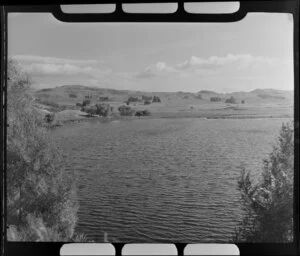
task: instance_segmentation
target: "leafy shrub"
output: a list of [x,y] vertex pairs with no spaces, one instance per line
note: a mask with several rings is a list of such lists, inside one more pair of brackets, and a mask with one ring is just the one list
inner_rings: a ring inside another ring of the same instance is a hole
[[245,100],[242,100],[241,103],[244,104],[245,104]]
[[82,104],[80,103],[76,103],[76,106],[81,107],[82,107]]
[[139,111],[136,111],[135,116],[150,116],[151,114],[149,110],[143,110]]
[[113,109],[113,107],[112,107],[108,104],[97,104],[95,105],[96,109],[96,114],[100,116],[108,116],[112,113]]
[[118,109],[121,116],[130,116],[134,115],[135,112],[131,107],[123,105],[124,106],[120,106]]
[[131,103],[129,102],[138,102],[141,100],[137,97],[130,96],[127,101],[127,102]]
[[232,95],[230,98],[225,100],[225,104],[226,103],[236,104],[237,103],[234,97]]
[[148,105],[151,104],[151,101],[146,100],[145,102],[144,100],[144,105]]
[[278,138],[276,143],[273,147],[273,149],[268,158],[263,161],[263,167],[261,181],[256,183],[251,180],[250,173],[243,170],[238,181],[238,187],[241,193],[243,206],[245,214],[240,226],[236,233],[234,240],[238,242],[291,242],[293,239],[293,195],[294,163],[294,147],[293,130],[290,124],[283,124]]
[[73,236],[77,220],[77,216],[78,202],[75,200],[76,196],[76,190],[73,175],[71,172],[64,171],[61,166],[61,153],[52,141],[48,136],[47,131],[43,126],[44,121],[40,117],[33,106],[33,99],[28,92],[30,83],[16,62],[8,60],[8,84],[7,93],[8,97],[7,110],[8,117],[7,142],[7,221],[8,228],[7,231],[8,239],[15,241],[55,241],[59,240],[64,241],[71,240]]
[[159,97],[157,96],[153,96],[153,98],[152,102],[156,102],[160,103],[161,101]]
[[212,102],[217,102],[222,101],[222,98],[218,97],[211,97],[210,100]]
[[103,116],[107,117],[108,116],[112,113],[113,109],[109,104],[101,103],[103,104],[98,104],[91,106],[86,106],[82,107],[82,111],[87,113],[91,116],[96,115]]
[[151,102],[153,98],[152,96],[148,96],[142,95],[142,100],[145,101],[150,101]]
[[48,124],[53,122],[55,117],[54,113],[49,113],[45,115],[45,122],[48,123]]
[[77,95],[72,93],[70,93],[69,96],[71,98],[77,98]]
[[85,106],[90,105],[91,101],[88,99],[84,99],[86,100],[83,100],[82,106]]
[[109,101],[109,98],[107,96],[103,97],[101,97],[103,96],[99,97],[99,101]]

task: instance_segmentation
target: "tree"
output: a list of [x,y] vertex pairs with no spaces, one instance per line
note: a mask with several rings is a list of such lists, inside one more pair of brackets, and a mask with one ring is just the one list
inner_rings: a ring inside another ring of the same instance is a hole
[[278,138],[276,143],[273,147],[273,149],[268,158],[263,161],[263,167],[261,181],[256,183],[251,180],[250,173],[243,170],[238,181],[238,188],[241,193],[243,206],[245,215],[239,228],[236,233],[235,240],[238,242],[291,242],[293,239],[293,196],[294,164],[294,145],[293,130],[291,124],[283,124]]
[[131,107],[123,105],[122,107],[121,105],[118,109],[121,116],[133,116],[135,112]]
[[84,99],[86,100],[83,100],[82,106],[85,106],[90,105],[91,101],[88,99]]
[[69,96],[71,98],[77,98],[77,95],[73,93],[70,93]]
[[7,236],[9,240],[18,241],[71,241],[75,236],[75,228],[77,220],[77,212],[78,204],[75,198],[76,190],[72,173],[66,173],[61,166],[61,153],[48,136],[47,129],[43,126],[44,121],[33,106],[34,99],[28,89],[30,86],[30,80],[17,63],[9,59],[8,64],[8,84],[7,93],[8,97],[7,112],[8,116],[7,143]]
[[136,111],[135,116],[150,116],[151,114],[149,110],[139,110],[141,111]]
[[153,96],[153,98],[152,102],[156,102],[160,103],[161,101],[159,97],[157,96]]
[[101,103],[103,104],[96,104],[92,106],[86,106],[82,107],[81,111],[88,113],[91,116],[96,115],[103,116],[107,117],[108,116],[112,113],[113,109],[109,104]]
[[226,103],[236,104],[236,101],[234,97],[232,95],[230,98],[225,100],[225,104]]
[[219,97],[211,97],[210,100],[212,102],[218,102],[223,100]]

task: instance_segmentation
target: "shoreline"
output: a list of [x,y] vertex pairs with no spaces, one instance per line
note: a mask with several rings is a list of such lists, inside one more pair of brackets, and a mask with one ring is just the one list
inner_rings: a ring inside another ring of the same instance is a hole
[[84,117],[76,119],[62,120],[58,120],[58,123],[50,125],[50,129],[54,129],[68,125],[75,125],[80,123],[93,122],[105,123],[109,123],[113,121],[126,121],[130,120],[151,119],[178,119],[191,118],[208,120],[227,119],[284,119],[291,119],[294,117],[286,114],[280,115],[253,115],[234,115],[227,114],[223,115],[193,115],[195,116],[187,115],[156,115],[140,117],[132,116],[110,117],[101,117],[97,116],[89,117]]

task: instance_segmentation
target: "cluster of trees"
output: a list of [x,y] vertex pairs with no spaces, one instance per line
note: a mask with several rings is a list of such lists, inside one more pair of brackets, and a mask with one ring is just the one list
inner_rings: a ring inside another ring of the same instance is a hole
[[142,95],[142,99],[143,101],[147,101],[151,102],[153,98],[152,96],[148,96]]
[[76,235],[75,228],[78,219],[77,215],[78,203],[76,199],[76,187],[75,180],[72,173],[66,173],[61,166],[61,153],[50,138],[48,136],[48,130],[43,126],[44,121],[33,105],[34,100],[28,91],[30,85],[30,81],[27,76],[16,62],[12,60],[8,60],[8,68],[7,93],[8,97],[7,106],[8,123],[7,136],[7,231],[7,237],[9,241],[86,241],[85,235]]
[[224,103],[236,104],[237,103],[236,99],[232,96],[224,101],[226,102]]
[[109,97],[105,96],[100,96],[99,99],[99,101],[109,101]]
[[131,107],[123,105],[124,106],[120,106],[118,109],[119,112],[121,116],[133,116],[135,112]]
[[113,107],[108,104],[104,103],[100,104],[96,104],[92,106],[83,106],[81,110],[82,111],[88,113],[90,116],[97,115],[106,117],[110,115],[113,111]]
[[140,110],[136,111],[130,107],[128,106],[123,105],[118,108],[118,110],[121,116],[134,116],[132,115],[139,116],[149,116],[151,115],[150,111],[146,110]]
[[128,103],[135,102],[140,102],[141,100],[137,97],[130,96],[127,101]]
[[88,99],[84,99],[82,103],[76,103],[76,106],[80,107],[84,107],[90,105],[91,101]]
[[150,116],[151,115],[150,111],[146,110],[139,110],[141,111],[136,111],[135,114],[135,116]]
[[292,124],[283,124],[280,133],[271,153],[268,158],[263,161],[262,179],[258,182],[252,182],[250,172],[243,170],[238,181],[238,189],[240,190],[243,207],[245,214],[240,226],[237,231],[234,240],[237,242],[253,242],[276,243],[276,242],[285,243],[293,241],[293,198],[294,176],[294,133]]
[[70,93],[69,96],[71,98],[77,98],[77,95],[73,93]]
[[211,97],[210,100],[212,102],[218,102],[222,101],[222,98],[218,97]]
[[160,103],[161,101],[159,97],[157,96],[153,96],[153,98],[152,102],[156,102]]

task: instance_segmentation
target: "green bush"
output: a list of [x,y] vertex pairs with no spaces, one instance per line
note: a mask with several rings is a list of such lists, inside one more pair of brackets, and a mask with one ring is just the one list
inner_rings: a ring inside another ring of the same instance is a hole
[[135,112],[131,107],[123,105],[122,107],[121,105],[118,109],[121,116],[133,116]]
[[81,111],[88,113],[91,116],[95,115],[104,116],[106,117],[112,114],[113,108],[108,104],[103,103],[101,104],[96,104],[92,106],[86,106],[82,107]]
[[293,242],[293,191],[294,169],[294,138],[292,125],[288,124],[283,124],[278,138],[276,143],[273,147],[273,149],[268,158],[263,161],[263,167],[261,181],[254,183],[250,177],[250,173],[243,170],[238,181],[238,188],[241,192],[243,207],[245,214],[240,226],[237,231],[234,240],[237,242],[289,242]]
[[127,101],[127,102],[131,103],[129,102],[138,102],[141,100],[137,97],[130,96]]
[[152,102],[156,102],[160,103],[161,101],[161,99],[157,96],[153,96],[153,98]]
[[222,98],[218,97],[211,97],[210,100],[212,102],[217,102],[222,101]]
[[83,100],[82,106],[85,106],[90,105],[91,101],[88,99],[84,99],[86,100]]
[[232,95],[230,98],[225,100],[225,103],[236,104],[237,103],[234,97]]
[[77,98],[77,95],[73,93],[70,93],[69,96],[71,98]]
[[49,113],[45,115],[45,119],[44,117],[46,123],[48,123],[48,124],[53,122],[55,118],[55,117],[54,113]]
[[149,110],[143,110],[139,111],[136,111],[135,116],[150,116],[151,114]]
[[28,90],[30,83],[26,76],[22,71],[18,64],[11,60],[8,60],[8,84],[7,93],[8,97],[7,112],[8,116],[7,143],[7,223],[8,227],[7,231],[8,239],[15,241],[50,241],[59,240],[67,241],[72,239],[77,221],[77,215],[78,203],[76,199],[76,189],[73,174],[69,172],[64,171],[61,166],[61,153],[49,137],[48,138],[47,129],[43,127],[44,121],[37,113],[33,105],[33,100]]
[[148,96],[142,95],[142,101],[150,101],[151,102],[153,98],[152,96]]

